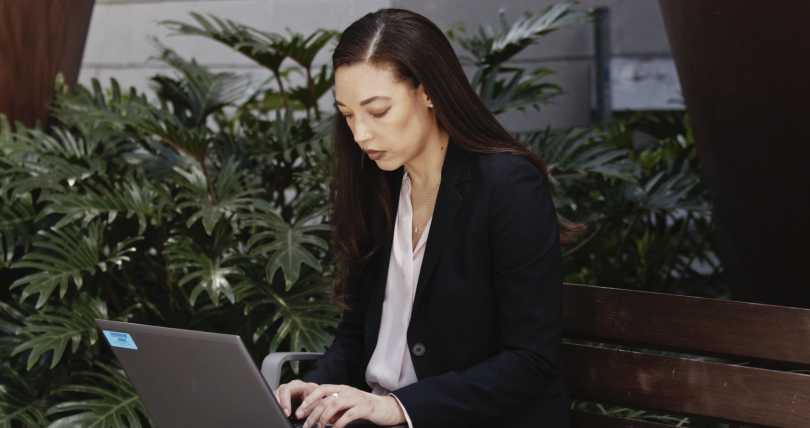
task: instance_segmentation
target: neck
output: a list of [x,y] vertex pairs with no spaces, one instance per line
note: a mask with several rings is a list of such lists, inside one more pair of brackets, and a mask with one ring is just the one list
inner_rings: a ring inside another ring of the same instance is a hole
[[442,168],[449,143],[449,135],[444,129],[437,129],[437,131],[429,136],[424,150],[405,164],[405,168],[410,176],[412,186],[422,188],[435,186],[440,181]]

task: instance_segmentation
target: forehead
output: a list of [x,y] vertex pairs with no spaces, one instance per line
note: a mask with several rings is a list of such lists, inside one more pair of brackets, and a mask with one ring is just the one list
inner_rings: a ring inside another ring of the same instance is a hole
[[348,66],[341,66],[335,72],[335,96],[337,100],[350,107],[354,104],[373,96],[387,96],[392,97],[400,95],[402,91],[407,90],[407,85],[395,81],[393,72],[390,67],[373,65],[366,63],[361,63]]

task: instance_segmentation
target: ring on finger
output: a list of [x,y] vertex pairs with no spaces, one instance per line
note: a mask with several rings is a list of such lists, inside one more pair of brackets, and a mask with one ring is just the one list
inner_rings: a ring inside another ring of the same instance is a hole
[[331,396],[334,396],[337,401],[338,397],[338,393],[336,392],[334,393],[332,393]]

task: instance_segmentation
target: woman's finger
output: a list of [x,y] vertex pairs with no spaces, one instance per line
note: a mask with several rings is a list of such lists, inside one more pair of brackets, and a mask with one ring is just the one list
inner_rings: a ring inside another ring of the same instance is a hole
[[[310,406],[311,410],[302,428],[309,428],[313,427],[316,423],[320,421],[324,411],[331,404],[331,400],[335,399],[332,397],[323,397],[317,404]],[[318,426],[321,428],[325,428],[325,423],[322,423]]]
[[320,385],[309,394],[304,399],[296,412],[296,417],[302,420],[304,416],[309,413],[309,408],[319,403],[322,398],[334,392],[338,392],[341,386],[335,385]]
[[339,394],[339,397],[331,396],[325,397],[323,401],[327,402],[323,411],[317,422],[320,422],[320,426],[323,426],[333,420],[336,414],[345,410],[354,408],[359,404],[357,395],[352,393],[349,389]]
[[277,397],[279,401],[280,405],[284,412],[286,416],[290,416],[291,403],[291,399],[290,388],[288,388],[288,385],[281,385],[277,390]]
[[343,428],[349,423],[355,420],[367,417],[367,415],[364,415],[357,407],[353,407],[343,413],[343,414],[338,420],[333,423],[333,428]]

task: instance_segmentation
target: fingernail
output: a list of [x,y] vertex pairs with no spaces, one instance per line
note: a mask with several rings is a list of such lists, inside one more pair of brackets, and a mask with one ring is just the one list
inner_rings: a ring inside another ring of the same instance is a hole
[[284,410],[285,415],[289,417],[290,415],[290,410],[286,408],[282,409]]
[[303,426],[303,428],[309,428],[309,426],[307,422],[305,422]]
[[299,419],[303,418],[303,416],[304,416],[302,411],[300,410],[299,409],[296,413],[296,417]]

